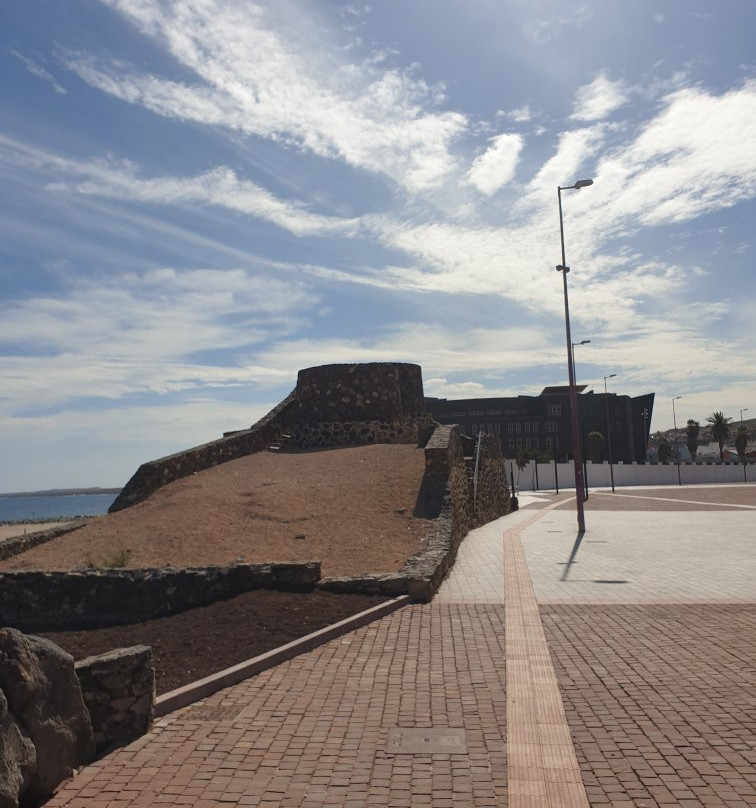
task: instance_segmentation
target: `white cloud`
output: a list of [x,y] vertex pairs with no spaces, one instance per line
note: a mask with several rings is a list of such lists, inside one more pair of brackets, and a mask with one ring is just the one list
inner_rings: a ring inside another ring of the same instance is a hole
[[56,80],[52,74],[32,59],[16,51],[12,50],[10,53],[22,62],[29,73],[51,84],[55,92],[60,95],[64,95],[68,92]]
[[194,177],[161,177],[146,179],[138,178],[130,165],[115,166],[101,164],[96,166],[80,165],[79,170],[91,177],[76,183],[50,183],[50,190],[73,190],[79,193],[160,204],[179,204],[196,203],[213,205],[241,212],[272,223],[298,236],[308,235],[347,234],[356,230],[358,219],[342,219],[311,213],[299,202],[282,200],[252,181],[239,179],[233,171],[226,167],[219,167]]
[[523,138],[516,134],[502,134],[489,140],[491,144],[486,151],[475,159],[468,173],[468,181],[486,196],[490,196],[506,184],[511,181],[515,173],[520,153],[523,147]]
[[[318,302],[302,283],[252,276],[240,270],[202,270],[181,272],[164,268],[140,275],[126,273],[101,283],[81,279],[55,298],[37,297],[5,305],[0,320],[0,342],[5,348],[0,367],[7,384],[0,398],[4,409],[18,410],[44,402],[46,407],[83,397],[117,398],[146,393],[161,394],[191,389],[237,386],[267,379],[280,383],[280,373],[242,361],[241,352],[248,353],[256,343],[289,335],[301,326],[300,311]],[[195,358],[221,349],[227,358],[222,365]]]
[[605,119],[627,102],[627,95],[621,81],[611,81],[601,72],[591,83],[582,87],[578,90],[574,106],[575,110],[570,118],[574,120],[590,122]]
[[283,142],[362,169],[386,175],[413,192],[437,187],[456,165],[449,148],[468,125],[461,113],[432,111],[444,95],[441,87],[431,86],[405,72],[372,64],[356,65],[338,61],[338,47],[328,47],[324,39],[329,37],[312,8],[301,6],[266,9],[246,0],[207,0],[202,5],[178,3],[167,6],[154,0],[101,0],[124,14],[146,34],[161,41],[179,62],[199,77],[195,85],[141,74],[121,63],[100,64],[84,54],[70,54],[67,65],[89,84],[130,103],[143,105],[157,114],[219,126]]

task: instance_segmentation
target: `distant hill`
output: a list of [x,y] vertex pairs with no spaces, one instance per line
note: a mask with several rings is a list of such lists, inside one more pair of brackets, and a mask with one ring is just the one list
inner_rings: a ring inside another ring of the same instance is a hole
[[49,497],[75,495],[98,494],[119,494],[122,488],[110,488],[90,487],[88,488],[54,489],[26,492],[16,492],[0,493],[0,498],[15,497],[20,497],[43,496]]

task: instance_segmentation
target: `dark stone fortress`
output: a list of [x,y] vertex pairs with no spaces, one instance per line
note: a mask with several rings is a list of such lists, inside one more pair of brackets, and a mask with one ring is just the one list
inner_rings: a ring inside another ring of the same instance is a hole
[[206,468],[274,446],[295,449],[377,443],[415,443],[423,445],[433,432],[434,422],[430,414],[425,410],[421,369],[419,365],[403,363],[328,364],[299,371],[296,389],[250,429],[226,434],[221,439],[143,464],[127,484],[111,507],[111,513],[141,501],[163,485]]

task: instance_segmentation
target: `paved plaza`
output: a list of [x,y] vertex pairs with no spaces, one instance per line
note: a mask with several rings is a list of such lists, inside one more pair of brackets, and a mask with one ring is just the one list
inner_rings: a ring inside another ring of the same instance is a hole
[[590,492],[584,537],[577,536],[574,502],[569,493],[522,494],[520,510],[471,533],[462,544],[456,566],[431,604],[410,606],[201,701],[158,719],[151,733],[82,770],[53,797],[49,806],[224,806],[424,806],[481,806],[607,808],[754,808],[756,796],[756,486],[711,486]]

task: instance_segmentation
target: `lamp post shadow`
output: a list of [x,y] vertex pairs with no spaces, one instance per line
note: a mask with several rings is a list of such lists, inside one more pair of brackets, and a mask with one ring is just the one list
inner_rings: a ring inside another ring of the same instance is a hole
[[560,580],[563,581],[567,580],[572,566],[575,562],[577,554],[585,534],[585,530],[578,530],[575,541],[568,561],[565,563],[563,572]]

